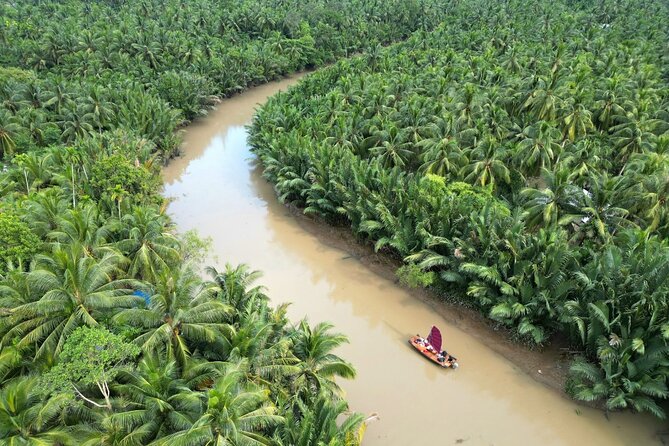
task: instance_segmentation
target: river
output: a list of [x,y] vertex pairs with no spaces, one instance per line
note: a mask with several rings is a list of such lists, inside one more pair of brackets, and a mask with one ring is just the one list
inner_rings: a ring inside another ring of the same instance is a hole
[[[641,445],[660,444],[655,432],[662,429],[661,423],[648,415],[614,414],[607,419],[602,412],[581,406],[535,380],[485,345],[480,336],[473,336],[435,314],[430,306],[393,282],[371,270],[354,256],[325,242],[312,232],[305,231],[287,208],[278,202],[271,186],[262,177],[247,144],[244,125],[249,123],[256,107],[270,96],[298,81],[296,77],[261,86],[225,100],[205,118],[188,127],[184,135],[183,155],[164,169],[164,195],[173,199],[168,210],[180,232],[196,228],[200,235],[212,238],[215,267],[222,268],[225,263],[246,263],[265,274],[260,281],[266,287],[274,303],[292,302],[288,313],[294,321],[306,316],[313,323],[328,320],[351,341],[336,352],[355,365],[359,376],[354,380],[341,382],[352,409],[365,413],[378,412],[379,420],[369,425],[364,445],[402,446],[443,445]],[[446,349],[458,356],[460,367],[457,371],[440,369],[422,358],[407,343],[407,337],[416,333],[426,334],[433,323],[441,327]]]

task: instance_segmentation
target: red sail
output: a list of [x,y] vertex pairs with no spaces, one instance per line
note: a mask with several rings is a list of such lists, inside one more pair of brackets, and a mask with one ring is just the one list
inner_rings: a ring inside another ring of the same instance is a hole
[[433,326],[429,335],[427,339],[430,344],[437,352],[441,351],[442,339],[440,331],[436,326]]

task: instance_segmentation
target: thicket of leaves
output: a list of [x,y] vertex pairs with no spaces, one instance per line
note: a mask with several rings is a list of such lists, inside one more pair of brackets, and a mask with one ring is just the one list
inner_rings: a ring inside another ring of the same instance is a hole
[[204,112],[217,99],[263,82],[408,36],[414,29],[435,27],[445,1],[212,0],[62,1],[44,0],[0,3],[0,238],[0,442],[6,444],[86,445],[209,444],[248,445],[359,445],[364,427],[363,415],[350,412],[334,379],[354,377],[354,367],[331,352],[347,340],[326,323],[294,325],[287,320],[284,307],[271,309],[263,288],[253,284],[258,275],[244,266],[207,269],[208,280],[201,277],[197,263],[203,243],[192,236],[178,238],[157,191],[159,165],[175,154],[178,146],[177,126]]
[[364,424],[362,415],[350,413],[333,378],[355,376],[352,366],[331,352],[347,339],[333,332],[330,325],[291,324],[287,319],[284,307],[272,309],[262,287],[253,284],[259,274],[243,266],[207,269],[207,280],[202,279],[199,266],[189,259],[198,259],[202,243],[179,239],[155,192],[155,164],[141,155],[120,173],[132,168],[134,181],[97,195],[104,175],[96,173],[99,166],[114,166],[145,142],[120,133],[105,134],[80,140],[69,151],[57,146],[40,155],[32,153],[21,155],[0,178],[3,193],[0,237],[15,244],[3,246],[0,273],[0,442],[13,444],[84,445],[210,444],[292,444],[292,438],[318,438],[321,444],[359,444]]
[[37,2],[3,2],[0,6],[0,156],[74,140],[95,133],[122,128],[151,141],[166,160],[178,152],[177,126],[201,114],[219,98],[309,67],[315,67],[373,46],[404,38],[417,28],[431,28],[437,24],[445,0],[362,0],[346,1],[324,0],[215,0],[69,1],[44,0]]
[[669,244],[669,68],[668,9],[666,3],[611,0],[576,2],[463,0],[444,9],[443,24],[431,32],[419,31],[406,42],[372,51],[310,75],[296,87],[271,99],[258,113],[251,128],[251,141],[280,197],[337,223],[349,224],[357,234],[414,266],[402,269],[401,276],[406,283],[431,285],[515,330],[523,338],[541,345],[557,330],[569,335],[591,363],[580,361],[573,366],[570,391],[581,400],[604,400],[608,409],[632,408],[665,417],[657,401],[669,397]]

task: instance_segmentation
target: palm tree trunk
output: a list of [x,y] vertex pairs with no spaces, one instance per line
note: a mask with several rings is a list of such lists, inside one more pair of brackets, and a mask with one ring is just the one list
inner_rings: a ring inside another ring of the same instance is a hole
[[76,208],[76,204],[75,187],[74,165],[72,162],[71,166],[72,182],[72,196],[73,208]]
[[30,189],[28,180],[27,176],[27,172],[25,168],[23,169],[24,177],[26,184],[27,195],[30,195]]

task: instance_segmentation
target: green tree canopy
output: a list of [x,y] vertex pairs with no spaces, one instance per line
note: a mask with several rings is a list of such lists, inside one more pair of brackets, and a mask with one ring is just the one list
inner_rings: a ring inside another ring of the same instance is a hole
[[[112,410],[110,386],[121,371],[126,371],[134,367],[133,362],[135,357],[139,355],[140,351],[139,347],[124,340],[121,336],[111,333],[107,329],[99,327],[80,327],[72,332],[66,341],[57,363],[50,371],[43,376],[42,382],[48,394],[69,394],[97,407],[105,407]],[[85,395],[101,395],[104,399],[104,404],[96,402],[94,398]]]
[[8,263],[18,265],[30,260],[35,253],[40,249],[41,242],[37,235],[31,231],[30,227],[17,216],[3,211],[0,215],[0,273],[6,268]]

